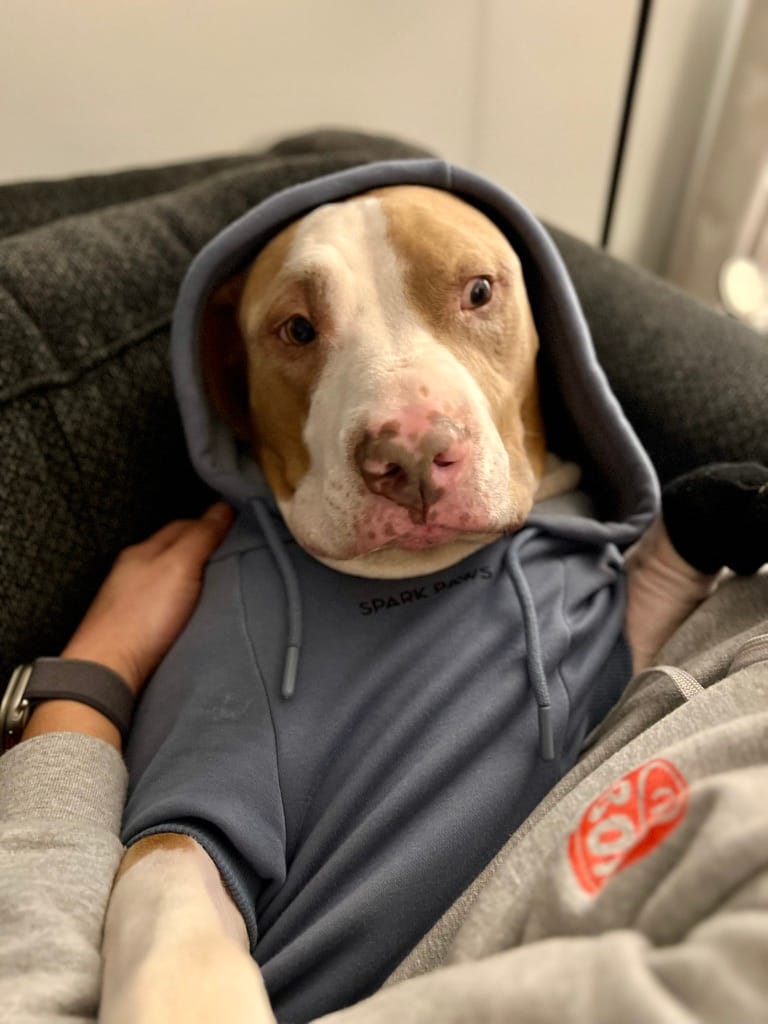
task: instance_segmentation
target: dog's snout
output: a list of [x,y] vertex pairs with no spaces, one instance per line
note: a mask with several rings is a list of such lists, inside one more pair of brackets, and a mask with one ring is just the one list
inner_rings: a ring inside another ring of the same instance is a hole
[[467,456],[466,431],[449,419],[441,418],[422,430],[406,429],[397,421],[387,423],[377,430],[367,430],[354,450],[355,462],[366,487],[373,493],[390,500],[407,509],[414,523],[425,523],[428,511],[452,485],[459,475]]

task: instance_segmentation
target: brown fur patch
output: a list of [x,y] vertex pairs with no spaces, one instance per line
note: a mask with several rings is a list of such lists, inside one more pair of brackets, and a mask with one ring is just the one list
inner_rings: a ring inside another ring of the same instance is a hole
[[134,865],[151,854],[157,852],[165,852],[175,850],[194,850],[197,845],[193,839],[186,835],[174,833],[159,833],[140,840],[128,849],[123,858],[115,878],[115,883]]
[[291,346],[279,337],[279,328],[293,315],[305,316],[320,332],[327,319],[317,281],[310,276],[291,278],[286,273],[286,261],[295,237],[297,224],[293,224],[272,239],[255,260],[248,274],[240,305],[239,324],[248,358],[249,399],[254,453],[276,497],[286,499],[290,497],[309,468],[309,457],[302,435],[321,362],[318,356],[319,344],[313,343],[305,348]]
[[[547,444],[540,409],[535,361],[539,343],[519,263],[502,233],[480,211],[447,192],[418,186],[399,186],[375,191],[383,204],[391,240],[400,257],[410,302],[434,333],[471,372],[490,401],[495,423],[513,464],[522,456],[529,462],[537,480],[543,475]],[[488,306],[469,311],[460,309],[461,293],[468,280],[487,275],[494,282],[494,295]]]

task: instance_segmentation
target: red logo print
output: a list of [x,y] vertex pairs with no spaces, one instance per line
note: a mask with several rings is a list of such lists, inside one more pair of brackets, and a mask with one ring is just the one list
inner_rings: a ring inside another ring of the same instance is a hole
[[578,826],[569,837],[568,853],[572,868],[581,887],[589,894],[597,893],[609,878],[651,852],[681,823],[687,810],[688,784],[676,767],[664,759],[653,759],[633,770],[607,788],[589,805]]

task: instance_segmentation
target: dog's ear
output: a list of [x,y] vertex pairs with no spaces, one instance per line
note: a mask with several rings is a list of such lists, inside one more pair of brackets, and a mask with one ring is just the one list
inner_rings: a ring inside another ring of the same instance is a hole
[[213,292],[204,309],[201,322],[200,357],[203,378],[208,395],[217,413],[230,427],[238,438],[250,441],[252,432],[249,407],[247,361],[246,351],[238,321],[238,309],[246,277],[245,271],[228,280]]

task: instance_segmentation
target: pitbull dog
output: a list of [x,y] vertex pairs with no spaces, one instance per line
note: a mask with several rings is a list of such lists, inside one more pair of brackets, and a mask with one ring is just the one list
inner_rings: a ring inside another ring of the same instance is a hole
[[[502,230],[479,209],[444,190],[401,184],[320,206],[276,233],[246,269],[235,273],[209,297],[202,320],[200,362],[213,409],[254,455],[289,531],[304,551],[330,569],[359,577],[397,580],[437,574],[523,527],[534,505],[577,489],[580,468],[549,451],[537,377],[538,336],[519,256]],[[162,832],[139,839],[126,853],[112,896],[105,932],[105,967],[101,1019],[109,1024],[179,1021],[249,1021],[274,1019],[242,916],[212,857],[189,835]],[[690,610],[709,592],[713,579],[693,570],[674,552],[659,521],[629,556],[626,627],[635,670],[642,668]]]

